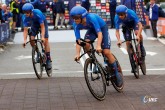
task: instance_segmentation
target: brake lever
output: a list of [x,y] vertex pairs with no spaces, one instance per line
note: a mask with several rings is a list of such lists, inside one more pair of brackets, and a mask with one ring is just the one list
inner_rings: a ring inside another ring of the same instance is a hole
[[119,43],[117,44],[119,48],[121,47],[121,43]]
[[76,58],[73,60],[77,62],[75,63],[79,63],[80,64],[79,60]]
[[95,50],[98,55],[101,56],[101,53]]

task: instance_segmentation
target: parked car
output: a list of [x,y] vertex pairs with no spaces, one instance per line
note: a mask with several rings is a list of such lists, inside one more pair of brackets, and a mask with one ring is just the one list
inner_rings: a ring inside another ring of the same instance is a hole
[[165,13],[165,2],[161,2],[160,5],[160,6]]
[[160,4],[159,15],[161,17],[165,17],[165,2],[161,2]]

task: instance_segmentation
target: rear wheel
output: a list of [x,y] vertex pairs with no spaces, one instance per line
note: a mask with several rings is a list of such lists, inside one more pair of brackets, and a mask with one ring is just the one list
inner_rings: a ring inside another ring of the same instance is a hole
[[43,68],[42,64],[42,60],[41,53],[39,51],[38,47],[34,46],[33,48],[32,46],[32,61],[34,70],[36,75],[38,79],[41,79],[42,77]]
[[132,72],[133,72],[135,77],[138,79],[139,77],[139,66],[137,61],[137,57],[136,53],[135,53],[133,48],[131,44],[128,46],[128,53],[130,62],[132,69],[131,73]]
[[106,89],[105,76],[104,77],[103,69],[100,64],[96,64],[93,59],[89,58],[87,60],[86,58],[84,69],[84,74],[87,85],[92,95],[98,100],[104,100],[105,98]]
[[138,45],[136,46],[138,51],[138,58],[140,67],[143,74],[144,75],[146,75],[146,68],[145,57],[142,56],[141,51],[142,53],[140,46],[140,44],[136,44]]
[[122,92],[122,91],[124,87],[124,82],[122,70],[120,65],[116,57],[113,55],[115,57],[117,65],[118,71],[119,74],[122,81],[123,81],[121,86],[117,86],[117,81],[116,77],[112,77],[112,78],[111,82],[113,86],[118,92]]
[[45,69],[48,77],[52,77],[52,68],[48,70],[45,65]]

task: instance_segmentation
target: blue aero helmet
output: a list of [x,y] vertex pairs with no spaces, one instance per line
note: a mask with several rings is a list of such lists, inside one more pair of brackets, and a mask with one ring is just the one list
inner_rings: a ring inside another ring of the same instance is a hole
[[31,12],[34,8],[32,4],[31,3],[27,3],[23,5],[22,9],[25,13],[27,11]]
[[70,16],[73,18],[82,18],[86,17],[86,16],[88,13],[86,9],[84,7],[80,6],[75,6],[71,9],[70,14]]
[[126,13],[128,8],[124,5],[120,5],[116,7],[116,12],[117,14],[122,13]]

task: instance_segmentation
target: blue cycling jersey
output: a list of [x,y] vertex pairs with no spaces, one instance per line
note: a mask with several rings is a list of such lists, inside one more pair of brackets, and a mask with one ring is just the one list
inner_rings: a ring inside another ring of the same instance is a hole
[[41,11],[37,9],[33,9],[32,13],[33,15],[32,19],[31,17],[26,17],[26,15],[23,15],[23,21],[24,27],[27,27],[31,25],[32,24],[34,24],[36,27],[40,27],[40,24],[44,23],[45,18],[46,19],[42,12]]
[[119,29],[120,24],[124,25],[130,28],[135,28],[138,23],[140,22],[138,16],[137,15],[133,10],[129,9],[128,9],[126,13],[126,18],[122,20],[122,18],[121,20],[117,14],[116,13],[114,21],[115,23],[115,28],[118,29]]
[[92,29],[96,31],[96,33],[101,32],[101,28],[105,26],[106,24],[104,20],[99,16],[98,15],[93,13],[89,13],[88,15],[87,13],[86,20],[86,26],[84,26],[81,24],[76,24],[74,21],[73,25],[76,38],[77,39],[75,40],[80,39],[81,35],[80,37],[80,30],[83,29]]

